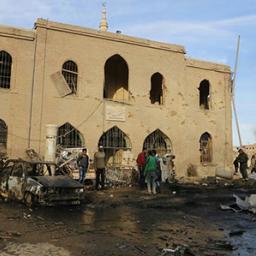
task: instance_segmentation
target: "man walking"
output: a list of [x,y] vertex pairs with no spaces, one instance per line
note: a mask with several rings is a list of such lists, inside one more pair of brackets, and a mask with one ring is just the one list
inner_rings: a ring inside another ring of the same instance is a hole
[[77,164],[79,168],[79,182],[82,184],[84,184],[84,182],[88,168],[89,164],[89,158],[87,153],[87,149],[85,147],[82,151],[82,152],[79,156],[77,160]]
[[96,172],[96,190],[99,190],[99,185],[101,185],[101,189],[104,189],[105,183],[105,154],[103,148],[103,146],[99,146],[99,150],[94,155],[94,165]]
[[239,152],[239,154],[235,160],[236,166],[237,166],[239,162],[240,167],[240,171],[244,180],[248,180],[248,176],[247,171],[248,165],[247,167],[248,158],[247,154],[244,152],[242,148],[240,148],[238,152]]

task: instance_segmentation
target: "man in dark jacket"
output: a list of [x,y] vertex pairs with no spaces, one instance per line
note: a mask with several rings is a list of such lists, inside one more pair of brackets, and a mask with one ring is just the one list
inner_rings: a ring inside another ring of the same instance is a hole
[[244,150],[240,148],[238,152],[239,152],[239,154],[235,160],[236,165],[237,164],[239,163],[240,171],[242,176],[244,180],[248,180],[247,167],[248,169],[247,161],[248,163],[248,155],[243,151]]
[[82,152],[79,156],[77,160],[77,164],[79,168],[79,181],[82,185],[84,182],[84,178],[85,180],[87,170],[89,165],[89,158],[87,154],[87,150],[85,147],[82,151]]

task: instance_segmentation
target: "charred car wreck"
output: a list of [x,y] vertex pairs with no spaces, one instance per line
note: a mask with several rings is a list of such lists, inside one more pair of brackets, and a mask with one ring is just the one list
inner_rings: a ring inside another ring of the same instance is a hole
[[53,176],[52,171],[55,167],[55,163],[45,162],[37,162],[21,160],[10,160],[12,159],[6,161],[0,170],[0,196],[12,200],[16,200],[23,201],[26,205],[30,207],[35,204],[46,205],[51,206],[61,204],[79,204],[83,198],[83,191],[84,193],[83,185],[69,177],[60,175],[58,176]]

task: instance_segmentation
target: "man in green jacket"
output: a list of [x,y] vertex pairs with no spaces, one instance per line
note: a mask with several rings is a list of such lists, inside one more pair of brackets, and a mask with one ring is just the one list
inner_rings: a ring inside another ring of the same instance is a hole
[[156,188],[157,170],[157,162],[155,157],[152,152],[151,150],[150,152],[149,150],[148,155],[145,168],[144,170],[144,174],[147,185],[148,193],[151,194],[151,193],[156,194]]

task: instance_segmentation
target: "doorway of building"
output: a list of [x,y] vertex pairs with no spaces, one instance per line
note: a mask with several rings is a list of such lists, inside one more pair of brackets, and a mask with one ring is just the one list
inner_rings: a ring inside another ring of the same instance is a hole
[[168,136],[163,133],[160,129],[158,129],[148,135],[145,139],[143,144],[143,148],[147,150],[156,150],[156,151],[159,156],[163,156],[168,153],[172,153],[172,146],[171,141],[168,137]]
[[128,165],[131,160],[129,156],[131,153],[131,144],[130,140],[126,134],[120,129],[116,126],[113,127],[107,131],[100,137],[98,145],[99,145],[103,146],[106,156],[106,161],[108,166],[114,167],[118,167]]

